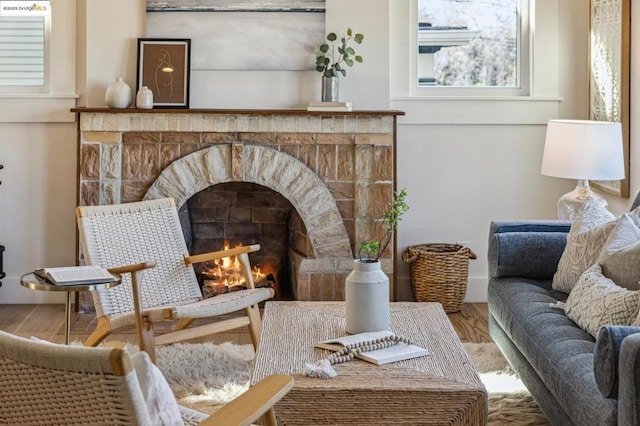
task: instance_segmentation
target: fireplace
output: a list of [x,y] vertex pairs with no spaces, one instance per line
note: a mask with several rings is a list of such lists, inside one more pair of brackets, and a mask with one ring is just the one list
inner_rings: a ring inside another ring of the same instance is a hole
[[[250,261],[254,269],[254,281],[257,286],[267,285],[274,288],[277,300],[289,300],[294,298],[289,268],[289,249],[308,257],[306,230],[302,221],[290,202],[282,195],[264,186],[243,182],[231,182],[211,186],[192,196],[180,210],[180,217],[190,254],[198,254],[242,245],[257,244],[261,246],[260,251],[250,254]],[[207,263],[194,265],[199,280],[206,296],[243,287],[244,283],[238,282],[239,268],[234,259],[226,259],[216,264]]]
[[[79,132],[79,169],[78,192],[80,205],[108,204],[171,196],[179,206],[186,236],[193,253],[222,249],[225,239],[230,245],[260,243],[263,249],[250,261],[272,269],[276,282],[283,284],[282,297],[299,300],[344,300],[344,278],[351,271],[357,242],[370,238],[383,211],[391,200],[395,184],[394,179],[396,116],[403,113],[396,111],[364,111],[344,113],[325,113],[290,110],[125,110],[80,108],[72,110],[78,114]],[[383,268],[393,281],[393,251],[383,259]]]

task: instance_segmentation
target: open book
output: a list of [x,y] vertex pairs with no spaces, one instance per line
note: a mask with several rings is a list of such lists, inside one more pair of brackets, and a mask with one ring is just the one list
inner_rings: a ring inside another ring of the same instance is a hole
[[[427,349],[417,346],[400,342],[388,347],[378,350],[359,353],[356,357],[378,365],[429,355],[429,351]],[[335,351],[343,349],[345,345],[369,342],[376,339],[395,335],[389,331],[382,331],[380,332],[366,332],[332,339],[320,342],[315,345],[316,347]]]
[[115,277],[106,269],[102,267],[93,265],[86,266],[60,267],[35,269],[34,274],[45,279],[51,283],[57,285],[72,285],[95,284],[106,283],[114,281]]

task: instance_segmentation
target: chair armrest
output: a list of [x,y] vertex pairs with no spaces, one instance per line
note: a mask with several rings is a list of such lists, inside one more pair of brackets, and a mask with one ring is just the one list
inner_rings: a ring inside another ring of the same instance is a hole
[[294,381],[292,377],[281,375],[273,375],[265,378],[235,399],[214,413],[199,424],[205,426],[227,426],[249,425],[256,421],[269,410],[293,387]]
[[619,376],[618,401],[618,424],[624,426],[638,425],[640,420],[640,334],[633,334],[624,339],[620,348],[619,367],[618,378]]
[[498,278],[514,276],[537,279],[551,279],[556,270],[558,262],[566,245],[566,238],[570,228],[570,222],[561,220],[531,220],[529,221],[510,221],[492,222],[490,227],[488,257],[490,278]]
[[109,268],[109,272],[120,274],[127,273],[132,273],[141,270],[155,268],[157,262],[153,261],[151,262],[146,262],[127,265],[117,267]]
[[199,263],[216,259],[234,256],[239,254],[255,252],[261,249],[259,244],[253,244],[255,245],[243,246],[230,249],[189,256],[184,257],[186,265],[190,265],[195,263]]
[[149,329],[146,324],[148,322],[143,313],[142,308],[142,302],[141,287],[143,278],[143,274],[146,269],[154,268],[156,265],[156,261],[151,261],[111,268],[108,271],[120,274],[127,273],[131,273],[131,285],[134,308],[136,332],[139,348],[142,351],[146,351],[149,355],[154,363],[156,359],[154,346],[152,338],[153,331],[149,332]]

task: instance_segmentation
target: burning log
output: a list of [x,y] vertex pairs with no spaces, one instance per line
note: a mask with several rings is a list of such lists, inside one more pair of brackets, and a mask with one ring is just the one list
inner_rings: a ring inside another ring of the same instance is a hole
[[[219,279],[216,278],[212,279],[203,279],[203,293],[205,298],[240,290],[247,289],[246,285],[240,284],[230,285]],[[276,288],[276,281],[274,275],[270,273],[263,276],[254,281],[255,288],[265,287]],[[206,276],[205,271],[202,276]]]
[[[203,293],[205,298],[247,288],[246,279],[243,268],[236,255],[220,259],[217,259],[205,266],[205,269],[201,273],[201,280]],[[274,275],[270,273],[268,274],[263,273],[259,267],[255,266],[251,272],[255,288],[267,286],[275,289],[276,283]],[[229,244],[225,241],[224,250],[229,250]]]

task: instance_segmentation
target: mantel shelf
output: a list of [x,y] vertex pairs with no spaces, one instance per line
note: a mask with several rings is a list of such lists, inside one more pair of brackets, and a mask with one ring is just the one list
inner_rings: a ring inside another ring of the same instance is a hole
[[120,114],[134,114],[138,113],[151,114],[196,114],[255,115],[282,115],[287,116],[294,115],[298,116],[301,115],[324,116],[330,115],[335,116],[340,115],[361,116],[401,116],[406,114],[402,111],[396,110],[365,110],[343,111],[308,111],[302,108],[296,109],[195,109],[173,109],[166,108],[146,109],[128,108],[116,109],[104,107],[80,107],[78,108],[72,108],[70,112],[79,113],[97,113]]

